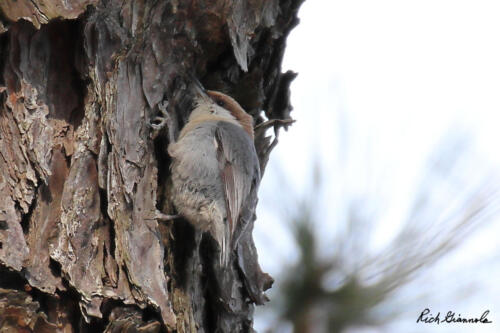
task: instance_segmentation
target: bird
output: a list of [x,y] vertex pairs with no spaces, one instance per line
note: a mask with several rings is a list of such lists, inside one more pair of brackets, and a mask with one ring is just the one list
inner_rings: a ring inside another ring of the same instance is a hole
[[[225,268],[230,261],[231,254],[237,243],[235,233],[238,228],[240,214],[245,203],[251,192],[257,190],[261,178],[259,163],[254,143],[253,118],[231,97],[221,92],[203,89],[200,85],[197,85],[193,108],[176,141],[169,143],[167,151],[171,158],[172,202],[179,216],[184,218],[197,229],[210,234],[217,243],[219,251],[219,263]],[[178,217],[175,215],[165,215],[157,210],[157,216],[161,221]],[[168,116],[165,109],[163,115]]]

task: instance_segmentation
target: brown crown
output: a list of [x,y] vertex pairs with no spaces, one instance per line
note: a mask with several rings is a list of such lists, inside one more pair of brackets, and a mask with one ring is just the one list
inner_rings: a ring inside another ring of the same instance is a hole
[[212,100],[216,103],[230,112],[242,126],[245,131],[249,134],[252,139],[254,138],[253,125],[253,119],[233,98],[220,92],[207,90],[207,94],[212,98]]

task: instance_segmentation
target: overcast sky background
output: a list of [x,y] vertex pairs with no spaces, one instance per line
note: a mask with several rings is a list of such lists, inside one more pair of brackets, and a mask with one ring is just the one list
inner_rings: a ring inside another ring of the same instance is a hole
[[[311,187],[311,171],[316,161],[324,172],[322,198],[318,205],[320,213],[322,241],[321,248],[326,253],[334,248],[330,243],[340,227],[337,222],[346,216],[346,202],[368,198],[378,212],[377,227],[368,247],[374,251],[385,245],[397,231],[408,212],[409,205],[428,163],[429,157],[438,144],[452,137],[465,144],[468,149],[457,150],[458,157],[464,156],[458,177],[467,189],[486,179],[494,179],[500,168],[500,1],[418,0],[306,0],[299,13],[301,21],[289,36],[283,67],[300,73],[292,85],[293,116],[298,122],[280,136],[280,142],[273,153],[261,186],[255,237],[263,268],[278,277],[286,266],[298,258],[285,218],[298,197],[306,195]],[[421,279],[411,286],[420,289],[431,296],[407,306],[408,312],[401,314],[383,330],[397,331],[404,327],[408,332],[500,332],[500,304],[498,239],[500,234],[500,219],[496,218],[485,228],[480,229],[428,275],[429,285]],[[429,306],[435,312],[453,310],[474,318],[489,308],[492,325],[461,328],[456,326],[415,325],[419,310]],[[256,330],[261,331],[268,323],[265,307],[256,320]],[[457,293],[468,292],[465,298],[458,297]],[[406,302],[402,296],[396,303]]]

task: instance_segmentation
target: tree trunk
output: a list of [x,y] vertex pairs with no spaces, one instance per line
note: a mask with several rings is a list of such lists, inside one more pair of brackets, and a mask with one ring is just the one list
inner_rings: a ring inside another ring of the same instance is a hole
[[[289,85],[295,76],[293,72],[281,73],[281,64],[287,34],[297,23],[296,13],[302,0],[181,1],[135,0],[0,0],[0,332],[72,332],[76,331],[139,332],[177,331],[181,332],[252,331],[254,305],[266,302],[264,292],[272,283],[272,279],[260,270],[252,236],[256,197],[249,201],[242,215],[248,225],[239,242],[232,266],[223,272],[213,264],[214,243],[208,235],[200,234],[183,220],[160,224],[155,218],[155,208],[172,213],[169,197],[169,158],[165,148],[169,142],[166,135],[153,136],[149,124],[157,112],[159,103],[168,99],[174,121],[168,132],[172,135],[184,124],[191,109],[190,83],[195,76],[209,89],[222,91],[234,97],[254,118],[257,125],[264,121],[262,110],[268,119],[290,119]],[[255,142],[263,172],[270,152],[277,142],[266,136],[262,126],[256,133]]]

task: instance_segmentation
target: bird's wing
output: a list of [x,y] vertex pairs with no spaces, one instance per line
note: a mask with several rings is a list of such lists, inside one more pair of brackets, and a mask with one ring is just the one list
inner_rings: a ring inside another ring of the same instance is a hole
[[260,177],[259,165],[253,141],[243,129],[231,123],[225,122],[219,122],[215,132],[215,141],[217,148],[217,156],[225,198],[227,214],[227,226],[225,232],[226,236],[225,253],[223,254],[224,260],[228,260],[229,254],[233,247],[233,235],[236,229],[242,207],[252,187],[252,183],[256,183]]

